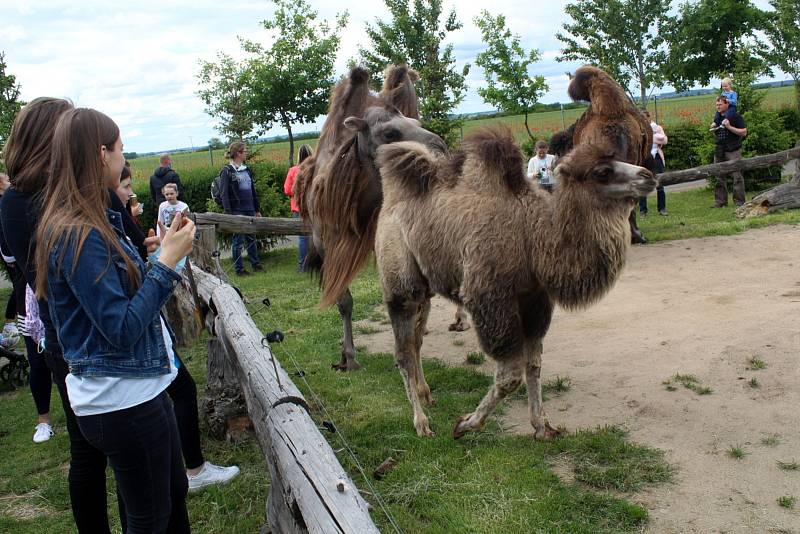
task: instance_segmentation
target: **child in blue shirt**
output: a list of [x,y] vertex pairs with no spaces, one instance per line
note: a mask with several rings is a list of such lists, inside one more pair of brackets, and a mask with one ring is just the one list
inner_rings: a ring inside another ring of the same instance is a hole
[[738,93],[732,89],[732,80],[728,77],[726,77],[721,80],[721,96],[725,97],[729,103],[729,107],[724,117],[719,113],[720,112],[715,112],[715,116],[710,129],[715,130],[719,128],[723,119],[724,118],[730,119],[732,115],[736,113],[738,100]]

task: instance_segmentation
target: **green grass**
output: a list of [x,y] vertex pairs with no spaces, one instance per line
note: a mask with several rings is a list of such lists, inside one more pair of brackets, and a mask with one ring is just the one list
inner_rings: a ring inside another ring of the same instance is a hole
[[762,370],[767,368],[767,365],[765,361],[757,356],[753,356],[747,361],[748,365],[747,370]]
[[484,354],[479,351],[471,352],[467,354],[466,358],[466,362],[473,365],[479,365],[485,362],[486,358]]
[[750,379],[749,384],[750,387],[755,389],[760,387],[760,384],[758,380],[754,377]]
[[555,377],[544,382],[542,386],[542,390],[543,394],[550,393],[560,393],[568,391],[571,387],[571,379],[567,376],[556,375]]
[[737,445],[738,446],[733,446],[729,448],[726,452],[729,457],[739,460],[744,458],[747,454],[741,446]]
[[796,471],[800,470],[800,463],[794,460],[790,462],[777,461],[777,465],[781,470],[792,471]]
[[772,435],[765,436],[761,438],[761,444],[772,447],[776,446],[781,443],[780,438],[777,434],[770,434]]
[[710,394],[714,391],[709,386],[705,386],[700,383],[696,376],[689,374],[677,374],[662,383],[668,391],[677,391],[677,385],[681,385],[687,389],[693,391],[699,395],[705,395]]
[[[349,374],[331,372],[330,363],[339,359],[341,324],[336,308],[317,310],[319,291],[316,282],[295,272],[296,250],[271,251],[263,261],[267,272],[236,281],[248,299],[256,323],[263,332],[279,329],[287,333],[284,343],[273,345],[274,354],[290,374],[302,368],[306,379],[294,378],[308,399],[317,394],[367,474],[391,455],[399,464],[381,480],[366,483],[336,437],[325,434],[360,489],[383,496],[389,511],[404,532],[552,532],[556,533],[639,532],[648,519],[644,507],[608,494],[605,490],[630,491],[669,479],[672,471],[659,451],[628,442],[621,430],[609,428],[578,432],[554,442],[537,443],[529,436],[504,435],[496,417],[490,418],[483,430],[456,441],[449,435],[456,418],[473,410],[490,386],[491,378],[468,368],[450,368],[431,360],[422,364],[438,404],[426,410],[437,435],[431,439],[417,438],[401,379],[391,354],[369,354],[359,347],[359,359],[365,369]],[[44,446],[31,443],[35,411],[27,390],[1,395],[0,428],[10,432],[0,439],[0,532],[35,534],[43,532],[69,532],[72,527],[64,466],[68,459],[67,437],[59,410],[53,409],[57,435]],[[255,533],[264,521],[268,472],[254,438],[236,445],[203,441],[211,461],[240,464],[243,473],[234,483],[189,498],[190,519],[195,533]],[[375,267],[368,267],[352,286],[355,320],[367,319],[381,300]],[[204,341],[184,353],[201,392],[205,373]],[[9,503],[22,494],[22,501],[42,507],[43,512],[24,519],[12,517]],[[548,467],[558,458],[574,470],[577,483],[565,483]],[[382,531],[391,531],[391,525],[373,496],[365,495],[375,509],[372,516]],[[264,309],[259,302],[269,296],[272,306]],[[112,494],[109,515],[116,516]],[[318,405],[311,415],[321,422]]]
[[[648,108],[656,121],[667,128],[684,122],[708,123],[713,117],[716,93],[704,95],[658,100],[657,107],[651,102]],[[561,111],[549,111],[531,114],[528,119],[534,137],[547,137],[575,121],[584,112],[583,107],[564,111],[563,122]],[[224,157],[226,149],[218,149],[209,154],[208,149],[200,152],[178,153],[172,154],[174,168],[178,171],[208,166],[217,166],[221,168],[226,161]],[[529,139],[524,127],[524,115],[510,116],[469,120],[464,123],[463,130],[464,135],[483,127],[500,123],[508,126],[519,143]],[[288,160],[288,140],[254,145],[250,147],[251,153],[263,159],[284,162]],[[767,94],[763,104],[765,109],[777,109],[791,105],[794,97],[794,88],[788,86],[766,89]],[[135,180],[148,178],[159,164],[157,155],[136,158],[131,161],[132,173]],[[316,148],[317,139],[295,140],[295,151],[302,144],[308,144]]]
[[793,509],[795,505],[797,499],[793,496],[782,496],[777,499],[778,504],[782,507],[790,509]]

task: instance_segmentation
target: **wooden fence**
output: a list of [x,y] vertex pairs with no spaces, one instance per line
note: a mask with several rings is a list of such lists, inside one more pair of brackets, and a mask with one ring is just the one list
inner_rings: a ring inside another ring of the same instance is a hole
[[195,266],[192,270],[206,325],[214,336],[209,342],[209,382],[235,384],[240,387],[246,401],[247,409],[270,471],[270,485],[267,503],[267,516],[272,533],[378,533],[370,517],[368,505],[318,429],[309,412],[308,403],[273,354],[268,344],[250,316],[238,291],[218,277],[210,274]]

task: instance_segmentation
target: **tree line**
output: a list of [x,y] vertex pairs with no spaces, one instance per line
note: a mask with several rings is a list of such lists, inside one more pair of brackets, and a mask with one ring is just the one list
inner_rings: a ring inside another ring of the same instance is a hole
[[[669,84],[679,91],[726,76],[732,76],[746,106],[747,88],[753,80],[778,68],[795,79],[796,105],[800,105],[800,0],[769,0],[771,10],[761,10],[749,0],[700,0],[676,4],[676,0],[575,0],[564,7],[569,18],[555,35],[562,45],[557,61],[578,61],[594,64],[611,73],[643,107],[655,90]],[[275,10],[272,18],[260,21],[270,44],[239,38],[244,57],[241,61],[222,51],[211,61],[200,61],[197,93],[204,103],[207,112],[218,120],[218,133],[231,140],[260,136],[277,124],[286,129],[289,142],[289,163],[293,161],[295,135],[293,129],[326,113],[331,85],[335,84],[334,65],[349,17],[347,11],[336,15],[332,21],[322,20],[306,0],[272,0]],[[456,142],[461,119],[452,113],[465,97],[470,64],[457,68],[452,44],[445,44],[449,36],[463,28],[455,9],[445,14],[442,0],[384,0],[390,16],[366,24],[368,43],[359,48],[359,54],[349,64],[363,64],[373,75],[376,90],[385,65],[406,63],[421,76],[416,86],[423,124],[451,144]],[[523,48],[520,36],[511,32],[504,16],[484,10],[474,19],[486,48],[476,56],[475,63],[483,69],[486,86],[477,90],[485,102],[507,113],[524,114],[529,137],[528,116],[548,88],[544,78],[533,73],[533,66],[540,58],[540,50]],[[20,106],[19,87],[0,54],[0,147]]]

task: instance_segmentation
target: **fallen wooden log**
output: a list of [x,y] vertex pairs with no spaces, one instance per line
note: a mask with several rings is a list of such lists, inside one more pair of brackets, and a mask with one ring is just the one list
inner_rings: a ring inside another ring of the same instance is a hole
[[761,193],[748,202],[736,209],[736,216],[740,218],[748,218],[763,215],[785,209],[800,208],[800,172],[798,172],[793,179]]
[[800,157],[800,146],[773,154],[738,160],[718,163],[687,169],[662,173],[655,176],[662,186],[688,182],[711,176],[727,175],[735,171],[744,171],[784,164],[789,161]]

